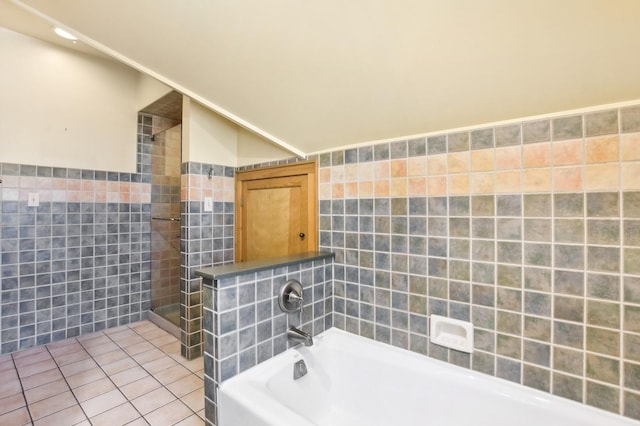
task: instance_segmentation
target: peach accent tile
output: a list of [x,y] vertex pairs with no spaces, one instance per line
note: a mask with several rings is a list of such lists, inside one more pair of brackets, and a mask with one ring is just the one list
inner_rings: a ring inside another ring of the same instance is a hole
[[440,155],[428,156],[428,172],[429,176],[436,175],[447,174],[447,154],[438,154]]
[[622,164],[622,190],[635,190],[640,189],[640,162],[628,162]]
[[131,191],[131,184],[128,182],[120,182],[119,189],[120,192],[130,193]]
[[331,184],[325,183],[320,183],[318,186],[318,195],[319,199],[321,199],[326,200],[331,198]]
[[452,153],[448,154],[448,158],[447,162],[448,168],[448,173],[457,173],[468,172],[470,168],[470,155],[468,151],[460,152]]
[[118,389],[115,389],[80,403],[84,411],[90,418],[113,408],[126,402],[126,399]]
[[520,169],[522,165],[522,146],[509,146],[511,147],[495,148],[495,161],[497,170]]
[[130,400],[132,400],[151,391],[160,387],[161,385],[156,379],[148,375],[147,377],[128,384],[120,388],[121,392]]
[[202,185],[202,177],[201,175],[191,174],[192,175],[188,175],[188,186],[192,188],[200,188]]
[[526,145],[522,147],[523,168],[548,167],[551,163],[551,143],[535,143],[537,144]]
[[407,172],[408,176],[426,176],[427,172],[427,159],[423,155],[419,157],[412,157],[408,159],[408,168]]
[[[67,186],[67,180],[62,178],[53,178],[52,183],[52,189],[65,190],[66,190]],[[2,179],[4,180],[2,181],[6,181],[6,177]]]
[[81,187],[82,191],[94,191],[94,181],[92,180],[82,180]]
[[34,420],[37,420],[77,404],[76,401],[71,392],[67,391],[68,392],[61,393],[54,396],[34,403],[29,405],[29,410]]
[[621,136],[620,146],[621,152],[621,157],[623,161],[640,160],[640,133],[632,133],[630,134],[625,134]]
[[347,181],[356,181],[358,178],[358,168],[357,164],[350,164],[344,166],[344,180]]
[[494,149],[483,149],[481,150],[471,151],[471,171],[489,171],[494,170]]
[[342,183],[336,183],[332,184],[332,198],[337,199],[343,198],[344,196],[344,184]]
[[[110,409],[90,419],[93,426],[109,426],[128,423],[140,417],[139,414],[131,404],[127,402],[116,407]],[[163,424],[161,420],[158,424]]]
[[[20,178],[19,176],[3,176],[2,181],[3,179],[3,186],[6,188],[19,188]],[[64,183],[64,187],[58,189],[66,189],[66,179],[60,179],[58,180]]]
[[197,201],[201,200],[201,190],[198,188],[195,189],[191,188],[188,193],[188,200],[191,201]]
[[[94,192],[84,191],[80,193],[80,200],[83,202],[93,202],[94,200]],[[121,195],[121,200],[122,198],[122,193]]]
[[374,195],[373,182],[369,181],[362,181],[357,184],[359,185],[358,192],[360,197],[371,197]]
[[[82,193],[78,191],[68,191],[67,193],[67,197],[69,201],[74,202],[80,202],[82,197],[81,195]],[[116,198],[115,202],[119,202],[119,194],[115,193]],[[111,200],[108,201],[112,202]]]
[[83,402],[90,399],[108,392],[116,388],[115,387],[109,378],[105,377],[98,380],[73,389],[73,393],[78,400],[78,401]]
[[331,174],[331,182],[335,183],[338,182],[343,182],[344,180],[344,166],[334,166],[330,168]]
[[224,178],[219,176],[215,176],[210,180],[203,180],[203,187],[207,187],[215,189],[223,189],[224,187]]
[[[81,190],[82,185],[82,181],[77,179],[69,179],[66,186],[67,190],[72,190],[76,191]],[[109,190],[113,191],[117,191],[117,187],[113,188],[114,185],[118,185],[118,183],[116,182],[109,182]]]
[[427,196],[427,177],[415,177],[413,178],[409,178],[408,183],[408,196]]
[[582,167],[567,167],[565,168],[554,168],[553,173],[553,183],[554,191],[582,191]]
[[619,189],[619,163],[610,164],[597,164],[585,166],[584,185],[584,190],[615,190]]
[[447,176],[438,176],[436,177],[430,177],[428,180],[428,195],[447,195]]
[[374,177],[374,170],[373,163],[368,163],[359,164],[358,166],[358,170],[359,168],[358,175],[360,180],[372,180]]
[[448,189],[448,193],[451,194],[458,195],[469,194],[470,187],[469,186],[469,175],[465,173],[463,174],[449,175]]
[[[39,189],[51,189],[53,185],[52,178],[46,177],[37,177],[36,180],[36,187]],[[87,182],[92,182],[93,184],[93,181],[89,181]]]
[[391,180],[391,196],[398,197],[406,196],[407,194],[407,179],[405,178],[396,178]]
[[31,420],[28,412],[26,408],[20,408],[20,409],[12,411],[0,416],[0,424],[5,425],[27,425],[31,424]]
[[493,171],[488,173],[471,173],[471,193],[476,194],[487,194],[495,192],[494,175]]
[[618,136],[609,136],[605,137],[600,137],[586,140],[586,163],[592,163],[613,162],[619,160],[619,140]]
[[407,176],[407,160],[405,159],[398,159],[396,160],[391,160],[391,177],[398,178]]
[[345,183],[345,197],[348,198],[357,198],[358,196],[358,182],[347,182],[349,183]]
[[389,184],[389,180],[382,180],[378,181],[375,181],[375,196],[378,197],[388,197],[390,192]]
[[541,168],[539,169],[527,169],[523,170],[522,179],[522,186],[523,192],[547,192],[551,191],[551,168]]
[[30,404],[56,395],[70,390],[67,383],[64,379],[58,379],[58,380],[27,390],[24,394],[27,401]]
[[16,393],[12,395],[1,399],[0,400],[0,416],[9,412],[17,409],[26,405],[25,400],[22,393]]
[[178,399],[146,415],[145,418],[150,424],[174,424],[192,415],[192,411]]
[[176,400],[176,397],[164,387],[160,387],[148,393],[142,395],[131,401],[132,405],[143,415],[155,410],[171,402]]
[[389,178],[390,174],[390,162],[388,161],[382,161],[374,163],[374,179],[378,180],[379,179],[385,179]]
[[[99,193],[96,193],[95,196],[95,201],[99,203],[101,203],[106,202],[107,198],[107,193],[103,192]],[[56,196],[54,193],[53,199],[54,197],[54,201],[59,201]]]
[[86,416],[79,405],[74,405],[56,413],[52,414],[34,422],[34,426],[56,426],[64,424],[71,425],[76,425],[84,420],[87,420]]
[[553,165],[567,165],[580,164],[583,162],[584,148],[583,140],[572,140],[568,141],[556,142],[553,145]]
[[[175,395],[179,398],[181,398],[199,389],[203,389],[203,380],[194,374],[191,374],[180,379],[168,385],[167,388]],[[201,407],[197,409],[192,408],[195,412],[205,407]]]

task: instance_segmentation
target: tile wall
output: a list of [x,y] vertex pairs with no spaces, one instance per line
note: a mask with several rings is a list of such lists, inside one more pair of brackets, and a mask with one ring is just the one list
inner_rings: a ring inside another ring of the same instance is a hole
[[[332,260],[330,256],[324,258],[283,267],[238,275],[212,282],[205,282],[204,294],[205,390],[205,413],[208,424],[215,424],[217,408],[217,388],[221,382],[286,350],[289,345],[285,333],[289,326],[296,326],[314,335],[332,327],[332,283],[333,279]],[[280,310],[277,299],[280,288],[288,279],[297,279],[303,286],[304,305],[301,319],[298,313],[286,314]]]
[[[640,420],[640,105],[565,116],[558,116],[337,151],[319,156],[320,249],[335,252],[334,281],[334,324],[349,331]],[[434,313],[475,323],[475,350],[472,356],[428,343],[428,317]]]
[[[195,162],[182,163],[181,190],[181,268],[180,291],[181,311],[182,355],[188,359],[192,359],[202,355],[202,282],[200,277],[195,276],[195,269],[234,262],[234,169],[229,167]],[[211,197],[213,201],[213,212],[204,212],[204,202],[206,197]]]

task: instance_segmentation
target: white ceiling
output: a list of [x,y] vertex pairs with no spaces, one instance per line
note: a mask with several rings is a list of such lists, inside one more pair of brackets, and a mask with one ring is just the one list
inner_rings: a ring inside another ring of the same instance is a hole
[[640,98],[640,0],[394,0],[189,0],[13,0],[76,32],[81,40],[137,68],[147,72],[242,125],[298,153],[311,153],[343,146]]

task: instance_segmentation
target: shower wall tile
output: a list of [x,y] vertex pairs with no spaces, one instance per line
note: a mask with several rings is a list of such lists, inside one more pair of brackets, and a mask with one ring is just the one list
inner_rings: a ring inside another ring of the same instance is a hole
[[[633,402],[640,400],[640,389],[635,378],[640,366],[637,354],[640,334],[640,236],[640,168],[636,167],[640,158],[639,107],[632,107],[530,121],[492,128],[482,127],[468,132],[428,136],[424,155],[411,155],[405,164],[389,155],[393,142],[372,147],[376,154],[359,175],[347,174],[345,167],[319,162],[320,249],[335,252],[334,270],[333,324],[342,329],[623,415],[640,419]],[[476,330],[475,350],[471,356],[428,343],[429,317],[432,313],[473,322]],[[356,182],[351,192],[334,190]],[[340,159],[340,151],[325,155]],[[364,166],[361,162],[349,164],[350,168]]]

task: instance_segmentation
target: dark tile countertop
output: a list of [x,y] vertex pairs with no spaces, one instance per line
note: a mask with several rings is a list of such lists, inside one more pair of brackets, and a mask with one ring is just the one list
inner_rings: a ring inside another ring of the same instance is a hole
[[323,252],[318,251],[314,252],[309,252],[288,256],[223,265],[204,268],[195,271],[195,274],[209,280],[216,280],[246,273],[256,272],[264,270],[287,266],[298,263],[333,257],[335,255],[331,252]]

